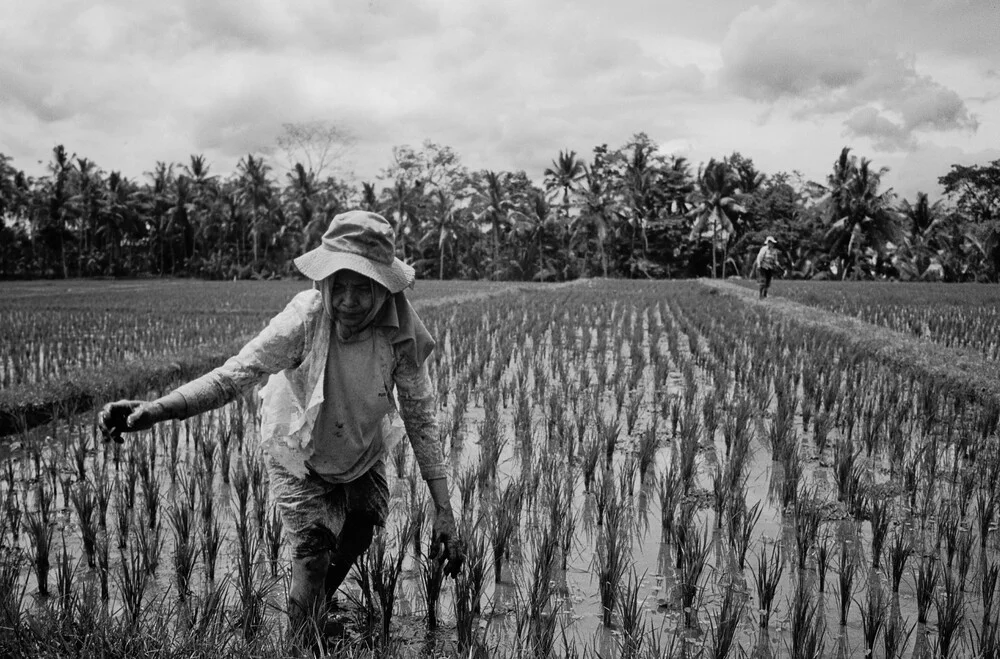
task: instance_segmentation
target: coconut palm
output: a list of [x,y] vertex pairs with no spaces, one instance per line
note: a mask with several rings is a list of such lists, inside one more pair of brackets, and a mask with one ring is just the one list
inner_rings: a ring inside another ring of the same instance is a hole
[[[110,255],[110,269],[112,274],[118,274],[119,270],[130,271],[137,266],[133,263],[132,250],[138,240],[145,238],[145,227],[141,221],[138,203],[138,189],[134,182],[123,176],[117,171],[112,171],[108,176],[104,203],[105,211],[96,230],[96,236],[105,246]],[[129,249],[122,260],[121,251],[123,246]]]
[[492,247],[492,261],[490,265],[491,278],[498,279],[503,269],[500,259],[501,234],[509,227],[512,213],[516,210],[516,205],[507,188],[507,183],[510,176],[507,172],[499,173],[491,170],[484,172],[474,185],[475,195],[482,209],[474,217],[479,222],[485,223],[491,235]]
[[[454,199],[442,189],[437,188],[430,195],[427,217],[428,230],[424,233],[417,247],[422,249],[427,245],[436,242],[438,255],[438,280],[444,280],[445,260],[449,244],[453,245],[458,239],[461,228]],[[452,259],[456,255],[452,249]]]
[[683,216],[689,211],[688,204],[688,197],[694,190],[694,183],[691,176],[689,163],[685,157],[681,156],[671,155],[666,165],[663,169],[662,174],[668,212]]
[[378,196],[375,190],[374,184],[369,182],[363,182],[360,206],[363,210],[367,210],[373,212],[377,211],[378,205]]
[[183,166],[183,174],[191,181],[191,200],[192,206],[190,217],[193,233],[191,244],[191,256],[199,260],[202,256],[203,247],[211,234],[219,230],[211,225],[217,216],[215,211],[218,199],[218,177],[209,173],[210,168],[203,155],[191,155],[189,164]]
[[740,213],[746,212],[745,208],[739,201],[739,178],[730,166],[724,161],[716,161],[713,157],[705,167],[699,169],[695,190],[687,199],[693,208],[686,215],[693,220],[690,238],[709,237],[712,245],[712,276],[717,277],[716,249],[721,241],[724,249],[723,260],[724,268],[728,257],[728,244],[736,229],[735,223]]
[[246,158],[241,159],[237,165],[238,176],[238,192],[241,205],[247,209],[250,219],[250,234],[252,242],[253,264],[255,269],[259,262],[259,249],[261,241],[261,235],[265,231],[267,222],[270,218],[272,201],[272,186],[268,176],[271,170],[270,166],[264,162],[263,157],[255,157],[249,153]]
[[423,185],[421,181],[417,181],[412,184],[402,177],[396,179],[392,186],[383,190],[382,206],[388,219],[395,224],[396,236],[396,244],[403,260],[407,260],[409,252],[408,245],[411,241],[417,242],[415,234],[417,230],[424,200]]
[[[608,274],[607,242],[611,228],[612,207],[614,203],[609,192],[607,183],[594,168],[588,168],[585,173],[585,184],[583,192],[583,206],[579,216],[572,225],[572,232],[571,241],[575,242],[575,238],[583,235],[587,242],[592,239],[596,242],[602,276],[606,278]],[[589,254],[590,250],[586,248],[585,253]]]
[[891,244],[900,245],[902,235],[897,217],[891,206],[895,196],[891,189],[884,192],[879,191],[882,177],[888,172],[888,168],[873,170],[870,160],[863,158],[857,163],[852,157],[846,165],[843,160],[845,149],[835,165],[834,172],[830,177],[830,223],[827,233],[832,258],[840,258],[844,264],[840,277],[845,278],[849,271],[854,271],[866,248],[880,254]]
[[926,193],[918,192],[914,205],[907,200],[901,201],[898,211],[907,231],[900,250],[897,254],[897,266],[906,278],[914,279],[923,277],[932,263],[932,259],[937,258],[940,245],[936,235],[945,220],[942,202],[939,200],[931,204]]
[[66,248],[66,243],[73,238],[68,226],[71,211],[70,202],[72,194],[70,180],[73,169],[72,156],[68,155],[63,145],[57,145],[53,150],[53,160],[48,164],[49,176],[42,179],[42,195],[46,201],[47,212],[40,231],[41,237],[46,246],[57,251],[63,277],[67,279],[69,275]]
[[512,223],[512,233],[516,238],[520,248],[514,251],[522,276],[538,281],[551,281],[561,277],[564,269],[560,256],[565,258],[566,254],[560,254],[559,246],[562,242],[562,235],[566,228],[565,224],[554,212],[543,194],[537,190],[532,190],[529,194],[523,209],[514,210],[511,215]]
[[560,151],[558,158],[552,161],[552,167],[544,169],[544,184],[546,192],[550,195],[557,196],[561,193],[561,204],[564,215],[568,215],[570,195],[577,192],[580,183],[586,176],[585,163],[578,158],[575,151]]

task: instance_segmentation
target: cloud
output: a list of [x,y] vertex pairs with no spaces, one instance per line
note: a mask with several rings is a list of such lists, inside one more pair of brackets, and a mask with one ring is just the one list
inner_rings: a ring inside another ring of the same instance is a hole
[[851,136],[871,138],[875,149],[886,151],[908,149],[916,147],[916,141],[910,131],[882,114],[879,110],[871,106],[867,106],[857,110],[845,121],[846,133]]
[[917,134],[932,131],[975,131],[979,124],[957,92],[918,72],[914,58],[897,51],[891,41],[885,38],[878,16],[866,14],[856,3],[836,4],[803,3],[781,0],[767,8],[754,7],[735,18],[722,44],[723,62],[722,80],[742,97],[769,104],[783,103],[793,108],[793,116],[804,119],[822,114],[846,114],[844,125],[847,135],[872,138],[875,149],[914,148]]

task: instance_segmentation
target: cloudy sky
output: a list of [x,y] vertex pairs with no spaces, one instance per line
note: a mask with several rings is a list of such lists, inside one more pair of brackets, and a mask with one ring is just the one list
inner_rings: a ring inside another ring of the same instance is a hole
[[993,0],[763,0],[757,4],[732,0],[495,0],[173,0],[0,0],[0,150],[29,172],[40,174],[54,144],[135,178],[160,161],[186,162],[191,154],[205,154],[215,173],[229,173],[243,155],[272,147],[284,122],[331,121],[356,135],[349,166],[360,180],[371,180],[390,162],[392,145],[419,145],[425,138],[454,148],[470,169],[523,169],[536,181],[562,148],[588,157],[596,144],[619,146],[643,130],[667,152],[689,157],[695,164],[739,150],[766,172],[799,170],[808,178],[823,180],[843,145],[891,170],[886,182],[904,197],[922,189],[938,196],[937,179],[954,163],[984,163],[1000,157],[1000,2]]

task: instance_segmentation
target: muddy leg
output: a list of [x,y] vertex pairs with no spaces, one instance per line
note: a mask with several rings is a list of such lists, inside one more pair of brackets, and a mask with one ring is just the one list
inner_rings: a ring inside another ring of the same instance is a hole
[[329,566],[325,576],[325,584],[327,603],[332,604],[337,590],[347,576],[354,563],[367,549],[370,545],[374,534],[374,525],[360,516],[349,513],[332,554]]
[[311,645],[311,640],[316,637],[321,624],[321,618],[325,602],[325,577],[329,569],[331,552],[327,549],[316,553],[292,557],[291,580],[288,605],[289,628],[293,645],[300,649],[304,649]]

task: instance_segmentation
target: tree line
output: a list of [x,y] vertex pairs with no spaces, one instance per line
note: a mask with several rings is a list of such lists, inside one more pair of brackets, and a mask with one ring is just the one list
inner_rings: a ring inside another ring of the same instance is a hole
[[843,147],[824,182],[807,181],[797,172],[764,173],[739,152],[695,166],[683,157],[662,153],[654,141],[641,132],[619,147],[598,146],[585,158],[570,150],[559,152],[536,185],[525,171],[468,170],[452,148],[430,142],[394,148],[392,160],[375,181],[355,184],[328,171],[329,144],[308,140],[287,172],[262,155],[248,154],[227,177],[212,174],[204,156],[193,155],[187,163],[159,162],[138,181],[55,146],[44,175],[32,178],[0,153],[0,278],[170,275],[220,279],[294,276],[291,258],[317,245],[332,216],[354,207],[378,211],[397,224],[397,253],[425,278],[561,281],[594,276],[635,278],[748,276],[758,248],[768,234],[779,240],[787,277],[969,281],[997,281],[1000,274],[1000,160],[973,166],[954,165],[939,179],[946,196],[933,202],[921,192],[912,200],[901,199],[881,182],[887,171]]

